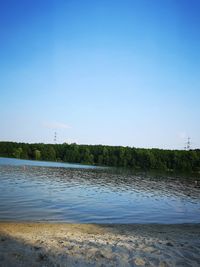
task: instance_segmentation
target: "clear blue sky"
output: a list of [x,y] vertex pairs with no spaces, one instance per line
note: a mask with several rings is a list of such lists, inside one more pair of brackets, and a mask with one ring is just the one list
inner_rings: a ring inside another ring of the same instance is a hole
[[182,149],[188,135],[192,138],[193,147],[200,147],[200,4],[200,0],[103,0],[99,1],[77,0],[1,0],[0,6],[0,140],[53,143],[54,130],[58,133],[57,143],[74,142],[85,144],[101,144],[146,147],[172,148]]

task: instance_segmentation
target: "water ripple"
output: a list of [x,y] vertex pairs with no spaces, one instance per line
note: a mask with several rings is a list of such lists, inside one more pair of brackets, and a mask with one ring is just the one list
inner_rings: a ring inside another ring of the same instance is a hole
[[12,160],[9,158],[9,164],[3,165],[0,158],[0,220],[53,221],[95,223],[148,223],[152,222],[157,223],[175,223],[200,222],[200,189],[193,179],[166,175],[155,175],[146,173],[120,172],[109,169],[97,168],[85,168],[81,169],[80,164],[76,169],[76,165],[58,166],[53,163],[53,168],[50,163],[38,166],[29,162],[24,169],[24,161],[20,161],[21,165],[19,163],[11,165]]

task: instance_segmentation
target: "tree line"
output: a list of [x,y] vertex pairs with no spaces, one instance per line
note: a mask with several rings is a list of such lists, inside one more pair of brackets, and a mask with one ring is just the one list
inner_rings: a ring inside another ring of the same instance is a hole
[[94,145],[89,145],[67,144],[68,143],[60,144],[48,144],[38,143],[34,144],[10,142],[0,142],[0,157],[12,157],[22,159],[24,159],[54,161],[74,163],[91,164],[103,166],[126,167],[141,170],[150,170],[154,169],[163,170],[199,171],[200,171],[200,149],[191,150],[187,151],[183,150],[146,149],[140,148],[116,146]]

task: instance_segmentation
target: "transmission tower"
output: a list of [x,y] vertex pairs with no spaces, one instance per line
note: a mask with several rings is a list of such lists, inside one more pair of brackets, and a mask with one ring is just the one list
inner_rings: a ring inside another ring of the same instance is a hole
[[56,145],[57,141],[57,133],[55,131],[54,136],[54,142]]
[[186,144],[185,148],[184,146],[185,150],[190,150],[191,148],[191,138],[189,136],[186,143]]

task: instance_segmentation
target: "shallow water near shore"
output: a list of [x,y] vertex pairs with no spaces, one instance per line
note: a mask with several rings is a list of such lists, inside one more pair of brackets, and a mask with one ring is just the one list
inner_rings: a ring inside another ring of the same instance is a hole
[[0,158],[0,221],[38,221],[61,222],[86,223],[196,223],[200,223],[200,189],[199,184],[195,182],[195,178],[189,177],[178,177],[167,174],[156,174],[125,172],[121,171],[119,172],[106,168],[74,164],[29,161],[21,160]]

